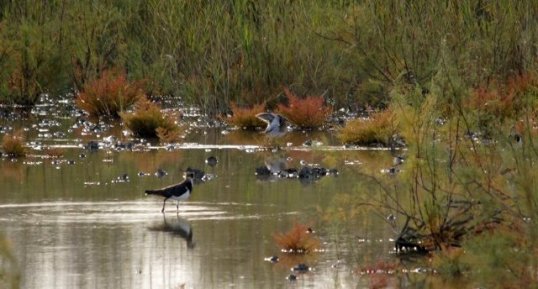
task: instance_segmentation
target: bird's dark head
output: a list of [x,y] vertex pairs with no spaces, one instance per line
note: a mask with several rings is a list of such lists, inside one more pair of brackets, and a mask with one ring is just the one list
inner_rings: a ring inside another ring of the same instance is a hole
[[195,178],[194,172],[188,171],[187,173],[186,171],[184,175],[185,179],[192,180]]

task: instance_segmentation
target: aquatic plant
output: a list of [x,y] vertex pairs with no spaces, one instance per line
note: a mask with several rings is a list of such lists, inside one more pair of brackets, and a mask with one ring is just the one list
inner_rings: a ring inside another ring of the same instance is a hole
[[84,85],[83,89],[76,98],[76,105],[91,115],[97,117],[102,116],[119,117],[119,113],[125,110],[145,96],[141,82],[129,82],[125,73],[110,70],[106,70],[96,79]]
[[339,130],[338,137],[343,143],[369,146],[377,144],[387,146],[392,143],[394,135],[398,133],[398,122],[392,110],[389,109],[371,114],[367,119],[355,119],[347,122],[344,127]]
[[10,157],[17,158],[26,156],[25,140],[22,131],[18,131],[11,134],[5,134],[2,141],[2,149],[5,154]]
[[288,99],[288,105],[280,104],[277,107],[277,111],[287,118],[291,122],[301,128],[317,128],[323,125],[332,112],[332,107],[325,104],[324,96],[309,96],[304,98],[300,98],[286,87],[284,87],[284,92]]
[[163,114],[159,106],[144,97],[139,100],[135,105],[135,110],[131,113],[120,113],[120,115],[127,128],[132,131],[133,135],[137,137],[153,139],[151,138],[158,138],[163,142],[172,142],[178,140],[181,131],[172,118]]
[[232,112],[232,116],[228,117],[229,118],[224,119],[227,123],[244,129],[253,129],[264,126],[264,124],[261,120],[256,117],[257,114],[263,112],[265,108],[265,104],[257,104],[250,107],[242,107],[233,102],[230,104]]
[[307,254],[313,252],[320,247],[320,243],[319,239],[309,232],[309,227],[303,224],[296,223],[288,232],[284,233],[277,233],[273,235],[274,240],[284,253],[285,252],[295,254]]

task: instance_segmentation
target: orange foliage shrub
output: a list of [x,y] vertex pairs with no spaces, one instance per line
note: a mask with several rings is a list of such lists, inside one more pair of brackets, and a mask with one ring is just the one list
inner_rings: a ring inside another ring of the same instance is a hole
[[24,157],[26,154],[26,150],[24,146],[24,139],[23,135],[21,131],[18,131],[12,134],[8,134],[4,135],[2,142],[2,149],[5,154],[11,157],[17,158],[20,157]]
[[291,230],[285,233],[280,233],[274,234],[273,238],[278,245],[283,251],[291,253],[299,254],[303,254],[310,253],[314,251],[320,247],[320,241],[310,233],[308,231],[308,226],[301,224],[295,224]]
[[158,138],[162,141],[167,142],[172,142],[178,139],[180,132],[179,127],[175,125],[173,119],[164,115],[157,104],[151,102],[144,97],[139,100],[135,105],[135,111],[132,113],[120,113],[122,119],[127,127],[132,131],[134,136],[144,138]]
[[303,99],[298,97],[287,88],[285,86],[284,91],[289,100],[289,105],[278,104],[277,111],[294,124],[302,128],[314,128],[321,127],[330,115],[332,112],[332,107],[325,105],[324,100],[322,96],[310,96]]
[[470,97],[464,102],[466,108],[488,114],[501,119],[513,117],[517,117],[519,113],[524,109],[530,109],[536,112],[538,103],[526,103],[525,99],[526,93],[532,93],[536,95],[538,91],[538,79],[534,74],[517,75],[509,78],[504,82],[495,82],[489,87],[481,87],[477,88],[472,92]]
[[145,96],[141,82],[128,82],[125,73],[119,73],[112,71],[104,71],[99,78],[86,84],[76,99],[76,103],[78,107],[84,110],[93,116],[104,116],[119,117],[119,112],[123,111],[140,99]]
[[250,108],[246,107],[241,107],[236,104],[232,102],[231,105],[232,112],[232,116],[226,119],[226,122],[232,125],[240,127],[246,129],[253,129],[257,127],[260,127],[264,125],[263,121],[259,120],[256,115],[264,111],[264,104],[259,104],[255,105]]

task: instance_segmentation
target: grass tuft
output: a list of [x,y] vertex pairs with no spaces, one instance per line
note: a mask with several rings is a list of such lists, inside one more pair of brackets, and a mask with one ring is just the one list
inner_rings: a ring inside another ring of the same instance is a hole
[[24,157],[26,154],[26,150],[24,146],[24,139],[23,135],[21,131],[18,131],[12,134],[8,134],[4,135],[2,142],[2,149],[4,153],[10,157],[18,158],[20,157]]
[[368,145],[380,144],[385,145],[389,145],[392,137],[397,131],[397,122],[394,113],[390,110],[386,110],[372,114],[369,119],[356,119],[348,122],[339,132],[338,137],[342,142],[347,144]]
[[288,105],[279,104],[276,110],[294,124],[302,128],[317,128],[323,125],[332,112],[332,107],[326,105],[323,96],[309,96],[305,98],[300,98],[288,89],[285,86],[284,91],[285,95],[288,97],[289,101]]
[[320,242],[313,234],[308,232],[308,226],[301,224],[295,224],[292,229],[285,233],[280,233],[274,234],[273,238],[281,250],[289,253],[300,254],[305,254],[313,252],[320,247]]
[[120,115],[127,128],[132,131],[133,135],[136,137],[151,139],[159,138],[160,141],[165,142],[171,142],[175,141],[179,138],[180,132],[179,127],[174,122],[171,117],[165,116],[161,111],[159,106],[145,98],[141,98],[135,105],[135,110],[131,113],[120,113]]
[[125,73],[120,73],[108,70],[103,72],[99,78],[84,85],[83,89],[78,96],[76,100],[77,106],[87,112],[92,116],[98,117],[101,116],[119,117],[119,113],[125,110],[145,96],[142,86],[142,82],[129,82],[126,77]]
[[244,129],[248,129],[252,130],[256,128],[264,125],[264,123],[256,117],[257,114],[263,112],[265,105],[263,104],[257,104],[250,107],[242,107],[232,102],[231,105],[232,112],[232,116],[226,119],[226,122],[230,124]]

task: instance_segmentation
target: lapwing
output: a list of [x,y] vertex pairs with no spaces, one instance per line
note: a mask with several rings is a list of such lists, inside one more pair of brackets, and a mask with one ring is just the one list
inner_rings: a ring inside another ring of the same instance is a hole
[[192,193],[193,189],[193,183],[194,174],[188,171],[185,175],[185,180],[181,183],[168,186],[160,189],[150,190],[145,191],[146,195],[158,195],[164,197],[163,206],[161,212],[164,213],[165,209],[166,202],[169,198],[177,201],[176,208],[178,212],[179,208],[179,201],[183,201],[188,199]]
[[256,116],[257,118],[263,121],[267,124],[266,128],[264,131],[265,134],[272,137],[278,137],[284,135],[287,131],[286,125],[288,121],[284,117],[276,113],[269,112],[257,113]]

